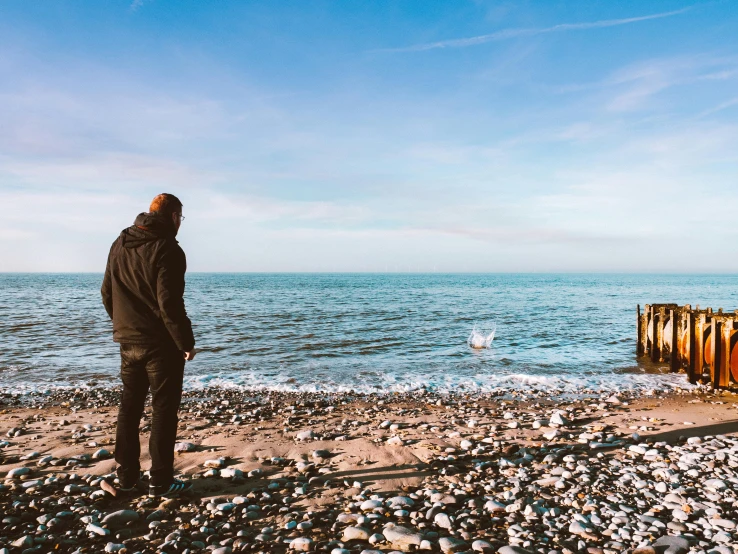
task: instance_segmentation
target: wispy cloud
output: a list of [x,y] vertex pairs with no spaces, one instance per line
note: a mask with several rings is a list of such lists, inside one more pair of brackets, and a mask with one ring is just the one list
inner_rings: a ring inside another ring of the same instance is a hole
[[479,240],[485,242],[514,244],[525,243],[557,244],[586,243],[606,243],[625,240],[632,241],[638,238],[634,236],[627,236],[611,235],[600,233],[583,233],[555,227],[536,227],[522,230],[516,227],[456,227],[454,228],[443,228],[431,229],[435,232]]
[[12,228],[0,228],[0,241],[6,240],[9,241],[14,241],[26,239],[35,236],[32,232],[24,230]]
[[514,28],[497,31],[493,33],[472,37],[453,39],[398,48],[374,50],[376,52],[416,52],[436,49],[455,48],[461,48],[478,45],[490,42],[506,40],[516,38],[533,36],[551,33],[612,27],[674,16],[687,12],[692,7],[686,7],[682,9],[636,17],[595,21],[579,23],[565,23],[543,28]]
[[147,0],[133,0],[130,5],[129,7],[130,11],[136,11],[140,8],[145,4]]
[[706,74],[699,77],[700,80],[719,81],[724,80],[731,79],[738,76],[738,68],[732,68],[734,69],[729,69]]
[[738,105],[738,97],[736,97],[721,103],[713,108],[704,111],[697,117],[704,117],[724,110]]
[[[716,89],[723,83],[727,84],[738,77],[738,59],[734,56],[717,56],[709,52],[696,54],[644,59],[629,64],[611,72],[605,77],[597,81],[574,83],[546,88],[557,94],[602,93],[599,102],[604,102],[606,109],[612,112],[631,112],[648,108],[657,109],[668,105],[661,103],[657,105],[650,101],[656,96],[675,87],[686,87],[700,85],[704,87],[710,86]],[[679,98],[672,97],[668,107],[672,108],[679,103]]]
[[619,76],[613,80],[613,86],[621,86],[625,89],[620,91],[608,103],[608,109],[616,112],[629,111],[643,107],[647,100],[662,91],[680,82],[680,77],[669,67],[659,63],[652,63]]
[[41,161],[30,159],[26,160],[0,157],[0,174],[10,181],[21,183],[26,186],[58,186],[99,188],[101,183],[111,186],[151,185],[188,187],[203,183],[217,182],[223,179],[223,175],[201,170],[183,160],[174,160],[162,157],[114,152],[68,158],[46,158]]
[[319,225],[330,224],[352,225],[367,222],[371,216],[368,209],[360,206],[330,201],[299,201],[239,194],[223,195],[225,194],[211,194],[208,200],[208,207],[201,210],[199,217],[210,220],[237,220],[258,223],[278,222],[294,224],[295,222],[310,223]]

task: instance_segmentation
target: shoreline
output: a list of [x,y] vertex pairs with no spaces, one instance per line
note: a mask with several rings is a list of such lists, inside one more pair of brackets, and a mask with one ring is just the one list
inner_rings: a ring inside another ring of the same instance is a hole
[[[629,393],[582,398],[542,398],[512,391],[509,396],[421,393],[370,395],[259,392],[224,389],[189,391],[183,399],[177,441],[185,451],[175,455],[175,470],[194,479],[193,495],[180,501],[153,501],[140,492],[126,498],[109,495],[101,478],[114,471],[113,453],[117,390],[91,389],[20,398],[0,397],[0,474],[0,512],[6,514],[0,526],[0,546],[15,552],[74,552],[81,547],[131,552],[194,552],[213,544],[234,552],[284,552],[301,548],[330,552],[394,551],[406,549],[405,542],[437,551],[469,552],[477,540],[476,550],[494,552],[504,545],[545,552],[581,552],[580,543],[603,553],[629,551],[672,535],[707,552],[711,546],[738,544],[724,522],[708,533],[709,520],[738,522],[738,513],[732,505],[738,482],[738,439],[721,438],[722,459],[692,438],[738,433],[738,396],[731,393],[683,392],[645,397]],[[104,516],[126,509],[132,521],[121,526]],[[705,483],[720,477],[724,487],[712,494]],[[142,434],[142,467],[147,468],[146,432]],[[675,508],[668,495],[683,496],[684,504]],[[634,530],[619,533],[623,517]],[[709,499],[717,494],[729,495],[722,503]],[[633,511],[619,510],[610,496]]]
[[[574,375],[545,375],[521,373],[497,375],[486,381],[480,377],[458,377],[457,381],[440,382],[428,384],[418,377],[417,381],[397,382],[381,385],[369,385],[313,383],[299,385],[297,379],[291,378],[284,382],[270,385],[258,384],[254,386],[252,375],[238,372],[186,375],[183,387],[185,395],[208,394],[212,391],[234,391],[259,395],[279,394],[284,395],[347,395],[353,397],[372,397],[394,395],[437,395],[441,396],[472,395],[480,397],[514,395],[527,395],[533,397],[598,396],[603,394],[648,395],[679,393],[686,390],[699,390],[706,385],[691,385],[685,373],[670,373],[662,368],[658,372],[615,372],[607,376],[597,375],[586,377]],[[119,376],[115,376],[62,385],[40,382],[33,384],[0,386],[0,403],[37,398],[54,398],[85,391],[90,392],[120,390]]]

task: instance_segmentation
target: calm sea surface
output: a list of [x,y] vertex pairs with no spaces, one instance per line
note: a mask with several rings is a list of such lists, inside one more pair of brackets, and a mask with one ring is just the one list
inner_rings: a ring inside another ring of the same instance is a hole
[[[588,386],[597,388],[644,387],[684,380],[659,374],[659,370],[635,359],[635,304],[668,302],[738,309],[738,276],[673,275],[494,274],[188,274],[186,302],[194,326],[199,354],[186,368],[188,387],[214,384],[282,389],[387,391],[417,388],[487,390],[497,387],[563,387]],[[112,341],[110,323],[100,301],[101,274],[0,274],[0,389],[11,390],[116,382],[119,363],[117,346]],[[483,329],[496,323],[496,335],[489,349],[474,350],[466,343],[474,326]]]

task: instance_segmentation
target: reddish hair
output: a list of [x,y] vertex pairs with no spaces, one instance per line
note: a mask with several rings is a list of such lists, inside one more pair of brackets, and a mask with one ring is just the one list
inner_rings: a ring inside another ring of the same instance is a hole
[[151,202],[149,210],[151,212],[156,212],[169,217],[171,214],[181,212],[182,206],[183,206],[180,200],[174,195],[167,193],[163,193],[156,196]]

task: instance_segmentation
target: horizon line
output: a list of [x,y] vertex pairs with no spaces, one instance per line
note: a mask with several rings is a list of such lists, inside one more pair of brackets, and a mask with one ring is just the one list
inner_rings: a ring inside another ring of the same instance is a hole
[[[573,270],[569,271],[549,270],[539,271],[188,271],[186,275],[661,275],[684,276],[738,276],[738,271],[706,272],[656,271],[621,271]],[[0,271],[0,275],[103,275],[105,271]]]

